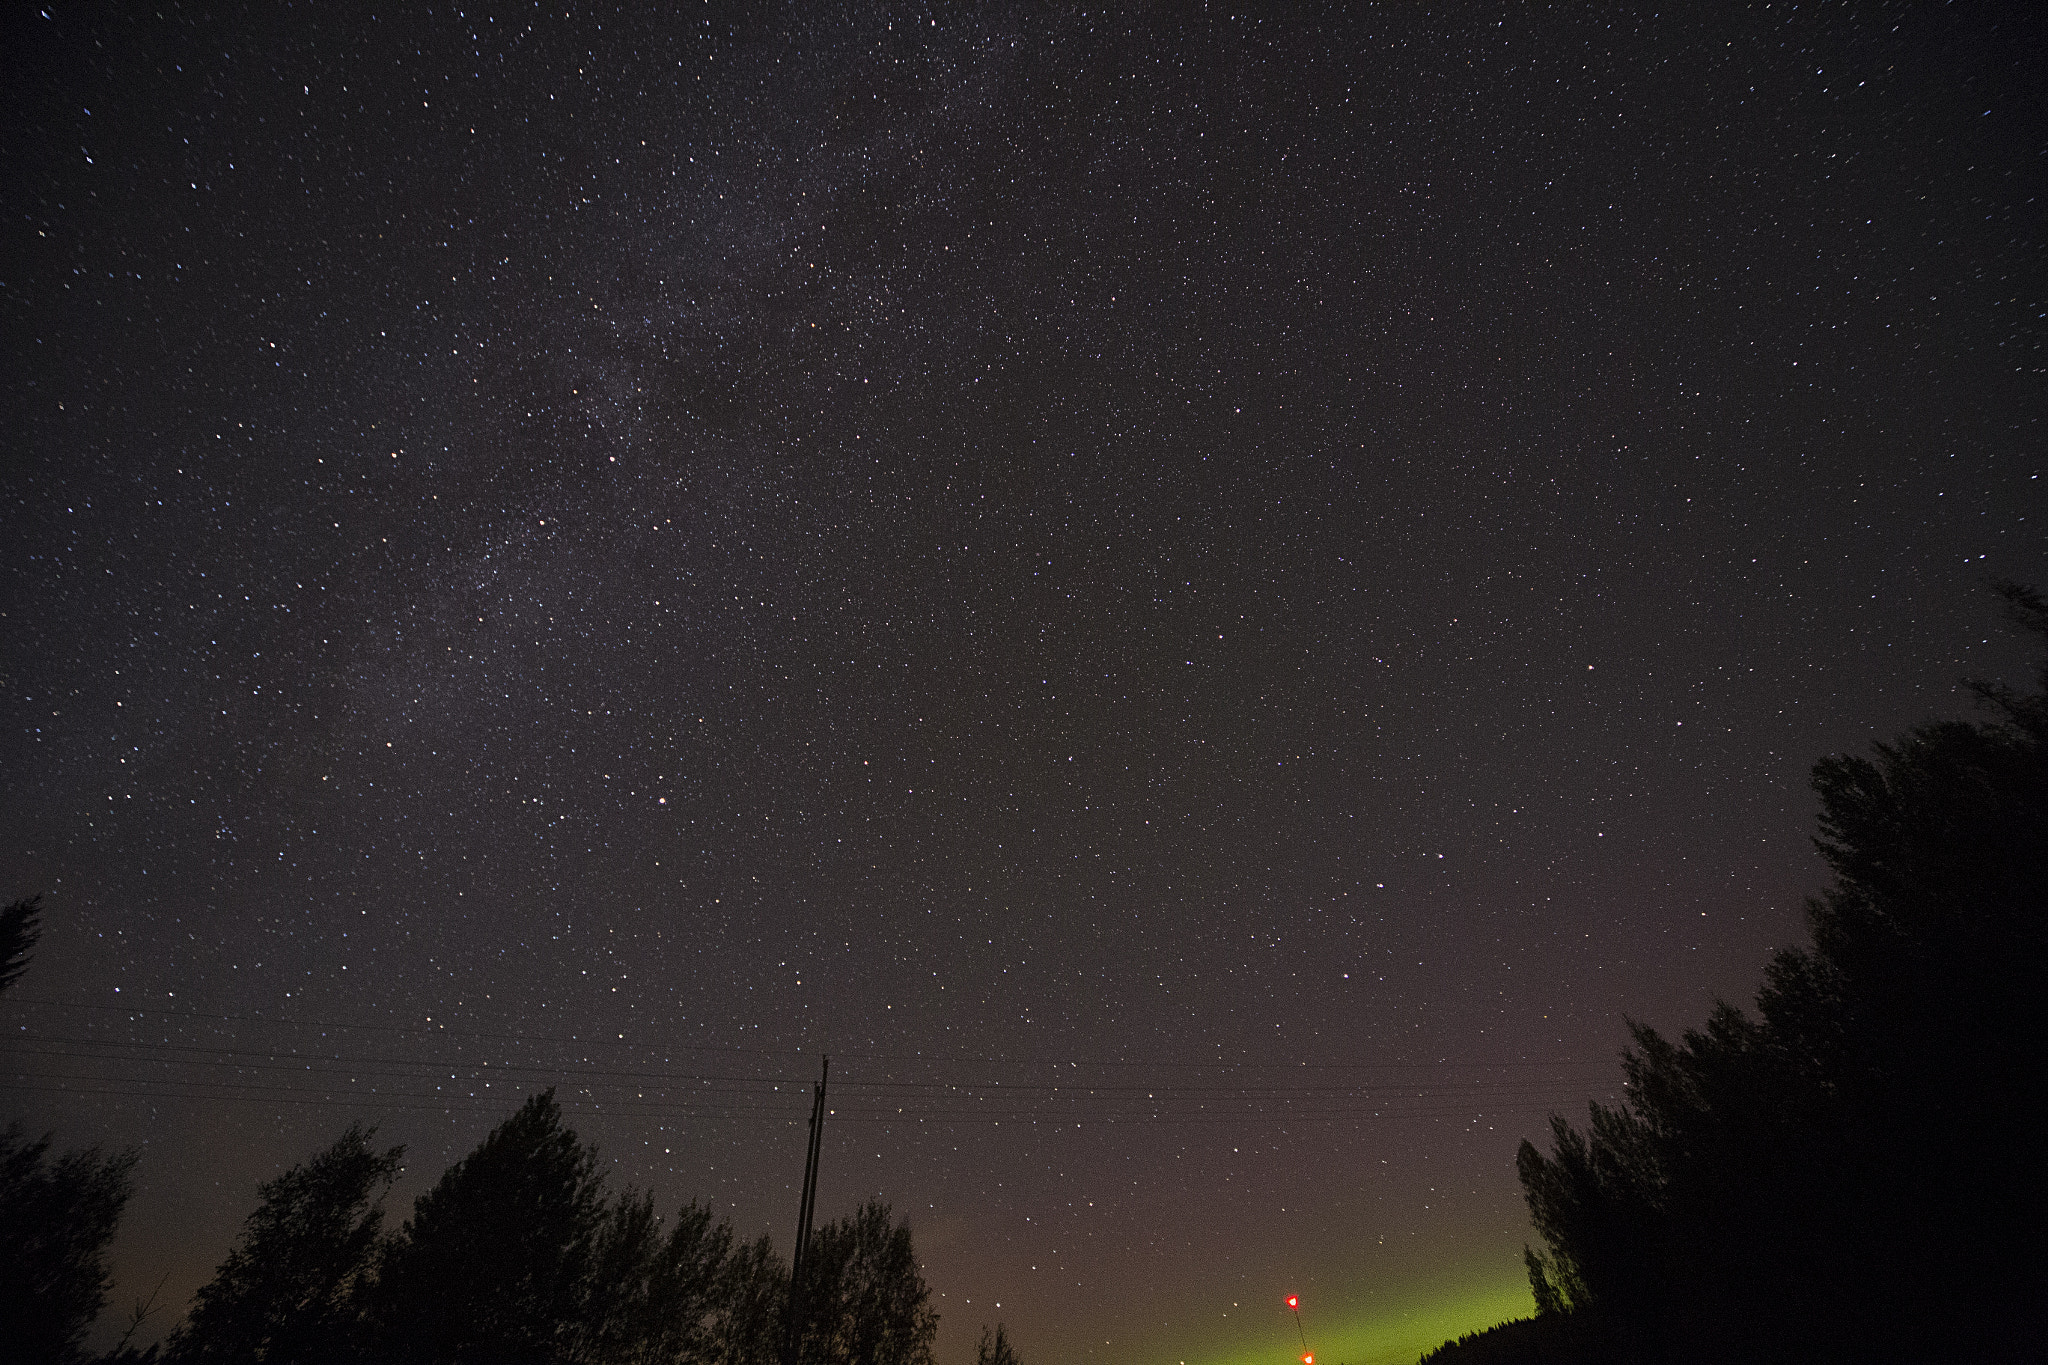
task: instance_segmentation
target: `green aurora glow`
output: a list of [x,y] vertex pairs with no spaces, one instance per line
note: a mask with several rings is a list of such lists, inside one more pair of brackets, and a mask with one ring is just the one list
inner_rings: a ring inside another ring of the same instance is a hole
[[[1312,1316],[1307,1320],[1310,1347],[1320,1365],[1412,1365],[1421,1354],[1459,1336],[1483,1330],[1511,1319],[1530,1316],[1535,1309],[1522,1267],[1518,1264],[1431,1290],[1418,1286],[1347,1320]],[[1174,1356],[1170,1365],[1297,1365],[1301,1354],[1294,1324],[1276,1293],[1270,1326],[1255,1327],[1256,1334],[1225,1341],[1212,1341],[1207,1349],[1190,1348],[1185,1356]]]

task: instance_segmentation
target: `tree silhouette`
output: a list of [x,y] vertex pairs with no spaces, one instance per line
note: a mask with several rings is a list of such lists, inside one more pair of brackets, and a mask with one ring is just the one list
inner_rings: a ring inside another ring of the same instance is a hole
[[[2021,1357],[2032,1344],[2026,1306],[2048,1300],[2048,1260],[2036,1232],[2048,1205],[2048,989],[2048,665],[2038,695],[1978,683],[1995,720],[1924,725],[1864,756],[1835,755],[1815,764],[1821,850],[1834,882],[1807,906],[1813,946],[1776,955],[1751,1016],[1723,1004],[1676,1043],[1632,1024],[1625,1108],[1593,1106],[1586,1134],[1554,1118],[1549,1156],[1524,1142],[1517,1163],[1535,1226],[1551,1253],[1528,1258],[1537,1300],[1598,1326],[1608,1349],[1637,1360],[1940,1359],[1968,1340],[1968,1355]],[[2015,621],[2048,643],[2048,605],[2030,589],[1999,585]]]
[[999,1322],[991,1329],[985,1326],[977,1348],[976,1365],[1021,1365],[1021,1360],[1007,1339],[1004,1325]]
[[1566,1311],[1506,1322],[1479,1332],[1464,1335],[1420,1356],[1420,1365],[1624,1365],[1603,1344],[1586,1333],[1587,1320]]
[[582,1333],[575,1352],[581,1359],[637,1365],[679,1361],[712,1361],[717,1355],[719,1317],[727,1288],[733,1238],[728,1224],[713,1224],[709,1210],[693,1202],[681,1209],[664,1239],[651,1196],[637,1197],[629,1190],[606,1213],[595,1244]]
[[41,937],[40,914],[41,895],[15,900],[0,912],[0,993],[12,986],[25,970],[33,949]]
[[938,1327],[907,1224],[892,1225],[889,1206],[871,1200],[851,1215],[817,1231],[807,1262],[799,1356],[808,1365],[933,1365],[932,1344]]
[[49,1159],[50,1137],[29,1141],[18,1123],[0,1133],[0,1327],[10,1359],[58,1363],[79,1359],[79,1342],[105,1303],[108,1278],[104,1256],[131,1190],[132,1152],[108,1156],[93,1148]]
[[[49,1159],[50,1136],[29,1142],[19,1122],[0,1133],[0,1330],[14,1359],[57,1365],[82,1358],[79,1343],[104,1305],[109,1281],[104,1258],[132,1189],[133,1151],[106,1156],[96,1147]],[[17,900],[0,911],[0,992],[21,977],[40,935],[40,895]]]
[[603,1184],[596,1158],[565,1125],[551,1089],[532,1097],[415,1203],[413,1215],[385,1248],[369,1304],[381,1359],[538,1365],[571,1360],[585,1328],[592,1273],[604,1227]]
[[719,1304],[711,1319],[709,1360],[719,1365],[777,1365],[788,1284],[787,1269],[773,1252],[770,1240],[765,1234],[754,1242],[737,1247],[728,1258],[721,1280]]
[[381,1231],[381,1197],[398,1171],[403,1147],[378,1152],[370,1144],[376,1130],[356,1124],[314,1159],[259,1187],[261,1204],[246,1222],[241,1239],[198,1296],[189,1320],[171,1338],[167,1357],[180,1365],[346,1360],[356,1338],[354,1295],[371,1267]]
[[[236,1245],[169,1344],[166,1365],[284,1362],[489,1362],[493,1365],[773,1365],[788,1279],[767,1238],[736,1247],[731,1227],[694,1202],[663,1223],[650,1196],[630,1191],[608,1201],[595,1152],[566,1127],[551,1091],[532,1097],[414,1203],[413,1215],[397,1234],[383,1235],[379,1200],[397,1170],[403,1149],[374,1150],[374,1130],[356,1125],[313,1160],[260,1187],[261,1201]],[[839,1260],[846,1286],[868,1285],[864,1244]]]

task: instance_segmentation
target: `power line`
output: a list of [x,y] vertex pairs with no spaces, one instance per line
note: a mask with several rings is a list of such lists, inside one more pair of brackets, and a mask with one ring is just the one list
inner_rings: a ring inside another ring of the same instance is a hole
[[[339,1063],[358,1069],[382,1064],[412,1068],[449,1066],[508,1071],[539,1071],[557,1075],[574,1069],[577,1074],[631,1078],[741,1081],[793,1085],[798,1083],[787,1077],[736,1076],[716,1073],[660,1072],[513,1063],[379,1057],[349,1058],[339,1054],[290,1054],[274,1050],[219,1048],[206,1045],[161,1043],[150,1040],[110,1040],[31,1034],[35,1040],[82,1047],[143,1049],[152,1048],[205,1053],[217,1056],[275,1058],[294,1057],[308,1061]],[[167,1064],[265,1067],[265,1062],[213,1062],[200,1058],[110,1058],[106,1060],[128,1060]],[[88,1055],[84,1054],[47,1053],[43,1055]]]
[[[18,1047],[15,1054],[149,1065],[280,1071],[302,1074],[406,1075],[422,1070],[467,1071],[477,1075],[535,1073],[566,1079],[596,1077],[672,1084],[730,1082],[774,1089],[799,1083],[784,1077],[560,1066],[437,1058],[349,1057],[339,1054],[281,1054],[270,1051],[140,1041],[88,1039],[43,1035],[37,1041],[61,1044],[61,1048]],[[1488,1081],[1458,1078],[1434,1082],[1363,1082],[1350,1085],[1256,1086],[1005,1082],[998,1080],[913,1082],[842,1080],[841,1087],[861,1091],[939,1092],[947,1094],[1195,1096],[1239,1097],[1338,1096],[1408,1093],[1419,1090],[1461,1091],[1482,1087],[1496,1091],[1548,1091],[1552,1085],[1536,1080]],[[149,1049],[209,1054],[197,1057],[113,1055],[111,1049],[134,1051]],[[63,1049],[82,1047],[103,1050],[83,1053]]]
[[[1523,1059],[1511,1061],[1471,1062],[1440,1060],[1432,1062],[1282,1062],[1101,1059],[999,1057],[986,1054],[873,1051],[841,1051],[837,1055],[871,1060],[925,1063],[954,1062],[1017,1066],[1235,1070],[1309,1071],[1314,1070],[1506,1069],[1611,1066],[1612,1062],[1590,1062],[1584,1059]],[[566,1036],[451,1028],[439,1025],[426,1027],[316,1020],[290,1020],[261,1016],[65,1001],[30,996],[20,998],[20,1003],[67,1009],[266,1025],[296,1028],[375,1031],[441,1038],[467,1037],[501,1039],[527,1043],[544,1042],[653,1049],[659,1046],[679,1051],[713,1051],[787,1059],[805,1049],[771,1049],[712,1044],[666,1043],[659,1045],[612,1037]]]
[[[1131,1095],[1100,1100],[1082,1090],[1059,1096],[1041,1096],[1038,1103],[1013,1103],[1006,1097],[980,1093],[959,1095],[954,1105],[917,1104],[844,1106],[832,1112],[859,1115],[888,1114],[928,1115],[965,1112],[1000,1115],[1067,1113],[1124,1114],[1157,1113],[1171,1109],[1213,1110],[1220,1113],[1284,1115],[1307,1112],[1346,1113],[1378,1112],[1407,1100],[1440,1104],[1466,1098],[1479,1105],[1518,1105],[1539,1097],[1521,1091],[1471,1096],[1440,1089],[1351,1096],[1302,1095],[1298,1106],[1292,1096],[1218,1094],[1191,1096],[1162,1092],[1163,1098],[1148,1104]],[[220,1090],[304,1094],[329,1092],[325,1087],[228,1080],[127,1077],[53,1070],[13,1072],[19,1079],[60,1080],[140,1087],[169,1087],[190,1092]],[[630,1097],[601,1098],[591,1088],[570,1086],[570,1093],[612,1105],[685,1107],[713,1096],[741,1097],[763,1101],[743,1112],[783,1113],[770,1102],[774,1092],[727,1089],[689,1092],[672,1097],[661,1091],[651,1101],[644,1090]],[[481,1077],[448,1077],[456,1087],[493,1087]],[[407,1096],[408,1092],[371,1090],[361,1091],[361,1098]],[[376,1079],[422,1082],[430,1078],[396,1072]],[[515,1081],[504,1086],[507,1091],[540,1088],[529,1083]],[[1353,1105],[1335,1103],[1346,1098],[1358,1100]],[[352,1074],[347,1084],[361,1084]]]
[[[129,1055],[139,1050],[157,1048],[177,1052],[208,1051],[189,1045],[55,1038],[58,1048],[16,1048],[16,1055],[111,1065],[200,1068],[236,1072],[280,1072],[309,1078],[346,1076],[349,1081],[411,1079],[429,1071],[475,1082],[533,1073],[563,1084],[611,1081],[671,1088],[689,1086],[688,1095],[769,1095],[795,1093],[782,1078],[528,1065],[441,1059],[357,1058],[326,1054],[281,1062],[273,1053],[222,1049],[230,1057]],[[1531,1096],[1551,1094],[1554,1085],[1529,1080],[1450,1079],[1434,1082],[1364,1083],[1347,1086],[1234,1086],[1045,1084],[996,1082],[945,1082],[843,1081],[841,1089],[878,1098],[896,1092],[923,1102],[938,1100],[1034,1099],[1046,1104],[1064,1101],[1267,1102],[1358,1100],[1382,1103],[1396,1099]],[[135,1083],[166,1083],[138,1077]],[[113,1079],[100,1074],[76,1079]],[[101,1051],[69,1050],[83,1046]]]
[[[1415,1104],[1456,1105],[1457,1111],[1518,1109],[1543,1096],[1518,1087],[1490,1087],[1478,1094],[1463,1087],[1383,1088],[1374,1093],[1174,1092],[1096,1094],[1084,1089],[1019,1094],[985,1090],[923,1096],[895,1105],[873,1103],[880,1095],[832,1111],[852,1117],[1161,1116],[1171,1114],[1274,1119],[1312,1114],[1361,1116],[1408,1110]],[[371,1081],[429,1082],[419,1071],[387,1073],[237,1067],[243,1069],[286,1070],[311,1080],[332,1075],[339,1083],[328,1087],[239,1080],[120,1076],[59,1070],[16,1071],[16,1080],[69,1081],[122,1089],[81,1091],[151,1097],[245,1093],[326,1096],[345,1086],[363,1086],[365,1074]],[[727,1114],[783,1114],[783,1091],[721,1087],[671,1094],[668,1086],[643,1086],[631,1095],[608,1094],[570,1078],[569,1092],[594,1104],[640,1112],[698,1112],[714,1107]],[[353,1093],[353,1101],[381,1103],[402,1098],[448,1098],[457,1091],[479,1099],[478,1089],[491,1090],[494,1082],[474,1073],[469,1076],[449,1075],[447,1089],[437,1084],[432,1094],[371,1088]],[[509,1094],[539,1088],[530,1082],[508,1081],[500,1087]],[[16,1086],[20,1089],[51,1090],[45,1086]],[[91,1060],[50,1053],[62,1060]]]
[[[1298,1122],[1371,1122],[1410,1118],[1466,1119],[1553,1111],[1555,1092],[1611,1074],[1607,1066],[1583,1061],[1299,1064],[1109,1060],[1018,1061],[976,1055],[853,1053],[853,1057],[926,1067],[961,1063],[1024,1073],[1010,1079],[895,1079],[842,1079],[834,1121],[928,1126],[1021,1123],[1053,1127],[1120,1124],[1277,1125]],[[564,1106],[645,1119],[700,1122],[793,1121],[786,1104],[804,1087],[789,1076],[590,1065],[590,1057],[550,1064],[471,1056],[351,1054],[329,1041],[321,1051],[37,1033],[24,1030],[14,1054],[76,1067],[16,1072],[14,1089],[35,1093],[120,1097],[153,1103],[189,1101],[292,1104],[402,1112],[481,1110],[549,1084],[568,1090]],[[186,1010],[164,1011],[33,999],[23,1003],[126,1014],[132,1023],[159,1016],[340,1032],[356,1029],[449,1042],[474,1039],[576,1047],[617,1046],[625,1040],[267,1018]],[[742,1054],[788,1061],[787,1051],[684,1045],[666,1050]],[[1082,1069],[1115,1068],[1117,1079],[1089,1080]],[[1275,1073],[1314,1073],[1313,1083],[1284,1083]],[[1143,1066],[1176,1078],[1147,1081],[1130,1074]],[[267,1083],[254,1076],[296,1077],[302,1084]],[[380,1085],[431,1085],[433,1089],[378,1089]],[[1231,1084],[1229,1075],[1243,1075],[1254,1084]],[[625,1044],[647,1054],[654,1044]],[[1332,1072],[1359,1077],[1343,1083]]]
[[[1522,1113],[1552,1113],[1551,1106],[1503,1106],[1381,1110],[1301,1111],[1283,1113],[1179,1114],[1138,1111],[1049,1115],[1038,1111],[998,1111],[968,1115],[942,1111],[832,1111],[834,1121],[858,1123],[909,1123],[938,1126],[990,1123],[999,1126],[1005,1119],[1033,1126],[1054,1127],[1100,1125],[1244,1126],[1247,1120],[1265,1119],[1276,1125],[1297,1122],[1356,1122],[1426,1118],[1473,1120]],[[362,1109],[369,1100],[384,1112],[502,1112],[483,1103],[495,1097],[378,1091],[350,1098],[315,1097],[293,1087],[240,1087],[276,1093],[258,1094],[139,1093],[133,1090],[52,1085],[17,1085],[8,1088],[25,1093],[110,1096],[145,1102],[180,1100],[210,1103],[289,1104],[314,1107]],[[624,1111],[629,1116],[686,1118],[710,1123],[770,1118],[794,1127],[798,1120],[780,1109],[702,1111],[673,1106],[647,1106],[628,1101],[605,1101],[572,1095],[557,1099],[570,1112]],[[402,1102],[426,1099],[426,1104]]]
[[[254,1023],[285,1027],[385,1032],[424,1036],[493,1038],[525,1042],[552,1042],[585,1045],[597,1044],[648,1047],[653,1045],[612,1038],[590,1038],[522,1033],[312,1020],[292,1020],[243,1015],[136,1006],[61,1001],[31,996],[21,998],[20,1003],[56,1008],[121,1013],[134,1017],[139,1015],[199,1019],[221,1022]],[[677,1051],[717,1051],[783,1057],[786,1052],[711,1044],[672,1044]]]

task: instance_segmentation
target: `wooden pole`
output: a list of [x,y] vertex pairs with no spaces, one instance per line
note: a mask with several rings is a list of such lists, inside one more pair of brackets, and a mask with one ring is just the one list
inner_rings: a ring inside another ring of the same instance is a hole
[[813,1228],[817,1180],[825,1113],[826,1088],[829,1077],[829,1056],[822,1057],[821,1076],[815,1087],[797,1234],[792,1254],[788,1301],[785,1310],[785,1336],[781,1365],[798,1365],[804,1312],[804,1270],[808,1268],[810,1242]]

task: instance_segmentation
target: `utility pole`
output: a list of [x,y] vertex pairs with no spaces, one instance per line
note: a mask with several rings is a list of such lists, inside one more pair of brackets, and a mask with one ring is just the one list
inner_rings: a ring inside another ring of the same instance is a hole
[[821,1076],[815,1086],[805,1171],[796,1239],[791,1259],[789,1294],[785,1312],[785,1335],[780,1365],[798,1365],[803,1318],[804,1273],[810,1258],[808,1254],[813,1222],[827,1083],[829,1076],[829,1055],[821,1059]]

